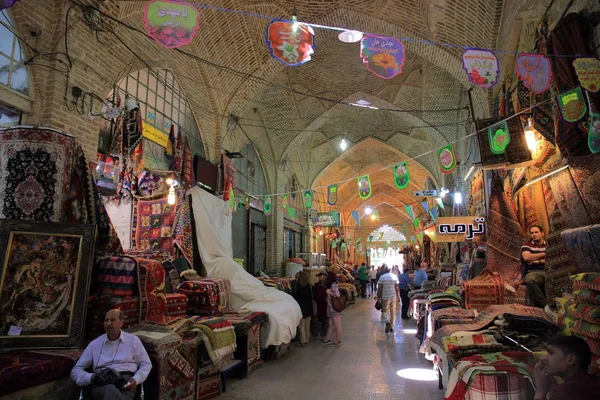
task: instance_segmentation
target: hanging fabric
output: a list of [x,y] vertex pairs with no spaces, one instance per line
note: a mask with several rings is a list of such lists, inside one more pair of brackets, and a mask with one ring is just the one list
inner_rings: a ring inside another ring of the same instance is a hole
[[563,120],[570,123],[574,123],[582,119],[587,113],[587,103],[584,97],[581,87],[576,88],[558,95],[557,98],[558,107]]
[[487,128],[488,137],[490,149],[493,154],[501,154],[505,152],[507,147],[511,141],[508,125],[506,121],[500,121],[500,122]]
[[358,183],[358,187],[359,197],[363,200],[365,200],[369,198],[372,194],[372,190],[370,176],[368,175],[364,175],[359,177],[357,181]]
[[289,199],[288,194],[283,194],[281,197],[281,210],[285,212],[288,206]]
[[457,165],[457,160],[454,145],[451,143],[443,147],[438,150],[438,157],[439,163],[441,170],[444,174],[449,174],[453,172]]
[[295,215],[295,208],[288,206],[287,209],[288,214],[292,220],[294,219]]
[[332,206],[336,204],[337,202],[337,186],[338,185],[334,184],[328,186],[328,191],[327,200],[328,204]]
[[270,196],[266,196],[264,202],[263,207],[264,213],[266,216],[270,216],[272,213],[272,197]]
[[308,190],[304,192],[304,200],[305,206],[308,210],[309,209],[312,207],[313,201],[313,197],[314,195],[312,190]]
[[393,168],[394,176],[394,180],[395,184],[398,189],[405,189],[408,185],[410,180],[410,176],[408,166],[408,162],[403,162],[396,164]]

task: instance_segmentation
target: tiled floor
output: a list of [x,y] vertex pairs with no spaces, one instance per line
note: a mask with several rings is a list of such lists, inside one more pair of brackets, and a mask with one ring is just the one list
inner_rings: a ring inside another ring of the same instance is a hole
[[265,399],[272,400],[281,399],[336,400],[389,399],[438,400],[443,399],[443,392],[439,390],[437,381],[427,381],[411,380],[398,376],[397,372],[407,368],[418,368],[417,377],[432,375],[432,364],[419,354],[417,347],[418,343],[414,335],[415,324],[412,320],[406,321],[398,318],[395,334],[384,334],[384,324],[380,321],[380,313],[374,309],[373,299],[360,299],[342,314],[343,328],[342,346],[338,347],[320,345],[318,341],[314,341],[304,348],[291,346],[291,351],[280,358],[266,363],[244,380],[228,380],[228,392],[223,394],[217,399]]

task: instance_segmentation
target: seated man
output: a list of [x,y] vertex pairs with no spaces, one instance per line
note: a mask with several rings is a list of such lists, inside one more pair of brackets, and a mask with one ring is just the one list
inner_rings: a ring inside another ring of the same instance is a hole
[[427,262],[423,261],[422,263],[421,261],[420,267],[414,274],[414,283],[415,289],[421,289],[422,283],[428,280],[427,270],[429,266]]
[[545,253],[547,244],[544,239],[544,231],[539,225],[532,225],[529,229],[530,240],[521,247],[521,273],[526,285],[534,306],[542,308],[546,307],[545,284]]
[[[121,331],[124,321],[124,316],[121,310],[114,309],[107,311],[104,322],[104,327],[106,334],[97,338],[88,345],[71,372],[71,377],[78,386],[92,386],[89,392],[93,400],[132,400],[135,396],[136,386],[146,380],[152,367],[149,357],[140,340],[137,336]],[[92,366],[93,373],[89,373],[84,370]]]
[[[600,394],[600,379],[596,376],[587,373],[591,359],[591,352],[588,345],[583,339],[573,336],[556,336],[548,342],[548,355],[543,357],[535,366],[534,377],[537,388],[535,395],[535,400],[588,400],[597,399]],[[554,382],[553,375],[559,376],[565,382],[560,384]]]

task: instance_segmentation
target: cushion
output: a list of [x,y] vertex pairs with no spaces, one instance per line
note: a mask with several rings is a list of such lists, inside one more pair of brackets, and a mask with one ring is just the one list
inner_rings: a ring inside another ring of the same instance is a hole
[[587,303],[596,305],[600,305],[600,291],[596,291],[587,289],[581,289],[573,291],[573,296],[578,303]]
[[600,291],[600,273],[596,272],[589,272],[587,273],[582,273],[570,276],[570,278],[573,282],[573,287],[577,289],[585,289],[585,288],[597,291]]
[[148,352],[161,352],[172,347],[179,346],[182,342],[182,338],[172,330],[164,326],[145,324],[139,324],[127,329],[127,332],[137,336],[141,341]]
[[585,321],[595,324],[600,324],[600,306],[591,304],[583,303],[577,303],[572,300],[566,304],[566,309],[565,311],[568,316],[578,319],[582,319]]
[[135,283],[137,276],[137,264],[134,258],[124,256],[114,256],[100,259],[97,263],[96,282],[96,293],[117,296],[133,296],[135,292]]
[[597,356],[600,356],[600,341],[599,339],[595,339],[584,336],[581,337],[588,343],[588,344],[592,353]]
[[579,336],[584,336],[596,339],[600,339],[600,325],[596,324],[592,324],[581,320],[577,320],[572,326],[571,330]]
[[170,320],[177,318],[185,317],[187,314],[187,305],[188,299],[186,295],[177,293],[172,294],[166,294],[167,306],[167,314]]
[[155,260],[141,259],[137,259],[139,265],[140,275],[139,283],[140,287],[141,307],[141,317],[143,321],[160,324],[166,324],[169,322],[166,314],[167,308],[164,288],[165,284],[165,272],[161,263]]
[[218,311],[219,305],[219,291],[218,286],[214,281],[195,280],[193,281],[184,281],[177,287],[176,292],[188,296],[188,308],[193,314],[202,315],[212,315]]

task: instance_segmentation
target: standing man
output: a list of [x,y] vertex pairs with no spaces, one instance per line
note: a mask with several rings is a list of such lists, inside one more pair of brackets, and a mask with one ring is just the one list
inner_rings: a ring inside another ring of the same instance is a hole
[[402,303],[402,313],[401,315],[402,319],[409,319],[408,313],[410,301],[408,294],[410,289],[410,278],[408,272],[408,268],[403,266],[403,270],[399,277],[399,283],[400,295]]
[[328,329],[327,304],[327,296],[326,289],[327,274],[323,272],[316,275],[319,280],[313,287],[313,298],[316,304],[317,312],[317,319],[319,322],[319,333],[322,340],[326,337]]
[[396,304],[400,299],[400,295],[398,287],[399,280],[395,274],[390,273],[390,269],[386,267],[385,273],[380,278],[378,284],[377,298],[382,304],[382,312],[386,320],[385,333],[394,332],[396,313]]
[[420,267],[414,274],[414,281],[415,289],[421,289],[422,283],[428,280],[427,272],[426,271],[428,268],[428,263],[424,261],[420,263]]
[[[149,357],[140,340],[137,336],[122,331],[124,316],[121,310],[113,309],[106,313],[104,323],[105,334],[97,338],[88,345],[72,370],[71,377],[78,386],[92,386],[89,392],[92,400],[134,400],[136,387],[147,379],[152,367]],[[86,372],[85,369],[92,367],[93,373]]]
[[533,225],[528,229],[530,240],[521,247],[521,273],[526,285],[534,306],[542,308],[546,306],[545,285],[545,253],[547,244],[544,238],[544,233],[543,228],[538,225]]
[[367,287],[369,279],[366,264],[364,261],[358,271],[358,278],[361,284],[361,295],[362,299],[367,297],[366,292],[367,294]]

